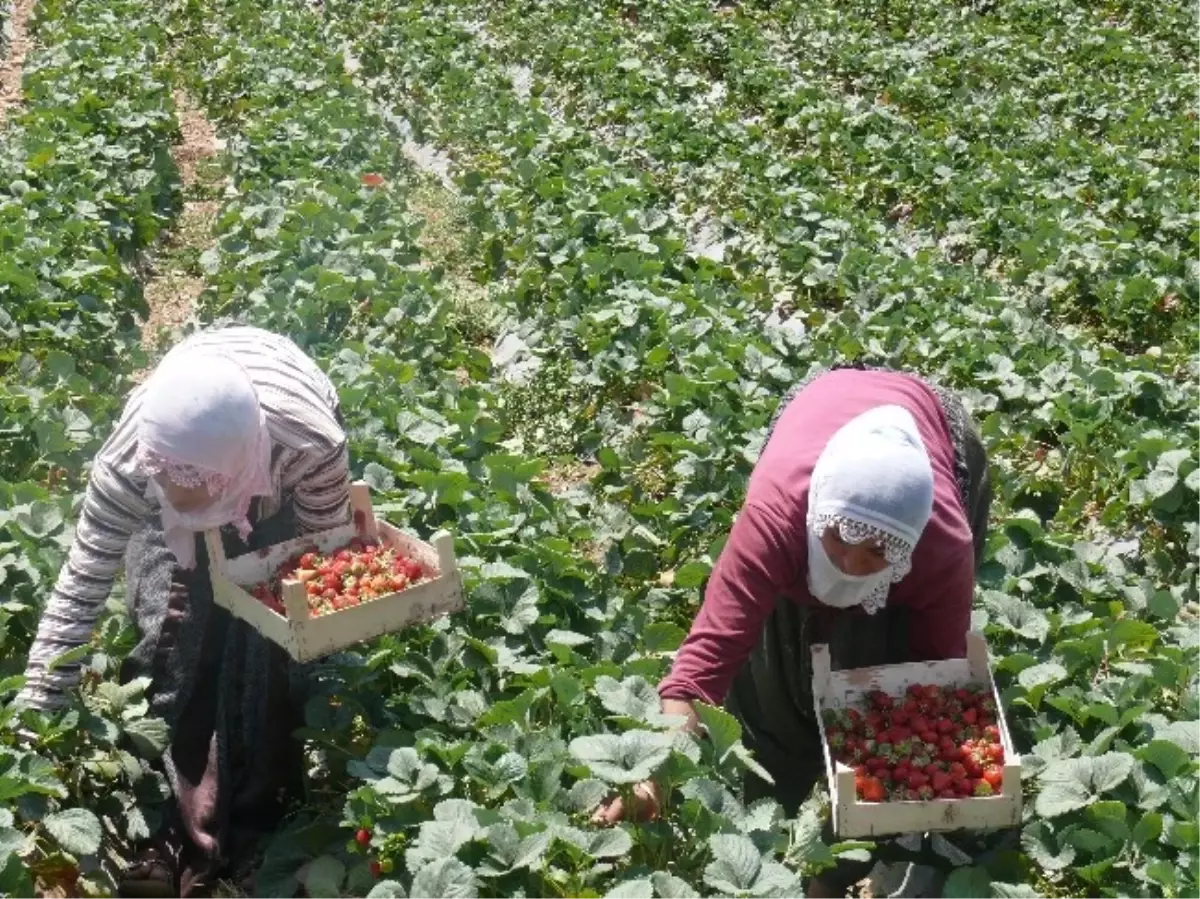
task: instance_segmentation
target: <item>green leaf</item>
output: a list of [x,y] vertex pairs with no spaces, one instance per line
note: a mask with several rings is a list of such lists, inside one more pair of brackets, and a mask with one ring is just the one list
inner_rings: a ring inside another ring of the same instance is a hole
[[642,677],[630,677],[621,682],[607,676],[600,676],[595,680],[594,689],[602,704],[609,712],[639,721],[657,722],[661,718],[661,701],[655,688]]
[[1092,786],[1096,794],[1102,794],[1116,788],[1129,776],[1134,766],[1134,758],[1127,753],[1119,752],[1110,752],[1092,759],[1092,772],[1091,776]]
[[1174,867],[1170,862],[1160,859],[1156,859],[1147,864],[1145,870],[1146,876],[1156,883],[1175,893],[1178,886],[1178,878]]
[[1059,682],[1067,677],[1067,671],[1063,666],[1053,662],[1048,662],[1029,667],[1019,673],[1017,679],[1021,686],[1028,690]]
[[649,779],[669,757],[671,744],[669,735],[641,730],[633,730],[620,735],[603,734],[580,737],[570,742],[569,751],[572,756],[588,765],[594,775],[610,783],[627,784]]
[[588,854],[595,858],[621,858],[628,854],[633,848],[633,839],[626,830],[619,828],[612,829],[596,831],[591,834],[586,847]]
[[677,570],[675,578],[675,586],[686,589],[699,587],[709,575],[711,571],[711,566],[708,562],[693,561],[682,566]]
[[1056,817],[1086,806],[1093,799],[1090,787],[1092,760],[1084,758],[1059,760],[1049,763],[1040,776],[1042,786],[1034,804],[1038,815],[1048,818]]
[[1062,837],[1063,841],[1086,853],[1094,855],[1111,851],[1116,847],[1111,837],[1099,831],[1081,827],[1073,827],[1063,832]]
[[655,892],[662,899],[699,899],[700,893],[686,881],[668,873],[659,871],[652,874],[651,879]]
[[762,866],[762,857],[754,843],[746,836],[739,834],[720,834],[710,838],[709,845],[714,858],[704,871],[704,880],[709,886],[727,895],[731,895],[751,890]]
[[648,879],[633,879],[621,881],[605,894],[606,899],[653,899],[654,893],[652,882]]
[[1063,870],[1072,864],[1076,855],[1075,849],[1069,845],[1060,846],[1051,827],[1047,822],[1035,820],[1024,827],[1021,836],[1021,846],[1033,861],[1047,871]]
[[92,651],[91,644],[85,644],[75,647],[53,658],[47,665],[47,670],[52,671],[62,666],[69,665],[76,663],[87,657]]
[[1138,758],[1154,766],[1168,779],[1173,777],[1190,763],[1191,759],[1187,752],[1174,743],[1160,739],[1155,739],[1143,747],[1139,748],[1136,753]]
[[733,746],[741,739],[741,727],[736,718],[724,710],[699,701],[692,704],[697,716],[714,748],[716,759],[722,760]]
[[64,524],[64,517],[58,505],[49,502],[35,501],[35,502],[12,509],[12,520],[29,536],[39,540],[47,537]]
[[311,862],[307,867],[303,877],[303,881],[309,896],[334,897],[342,894],[342,884],[345,878],[346,869],[343,862],[331,855],[322,855]]
[[943,887],[943,897],[965,897],[965,899],[991,899],[992,893],[991,879],[986,870],[980,867],[969,866],[955,868],[947,878]]
[[1089,804],[1101,795],[1117,787],[1128,778],[1134,767],[1134,758],[1127,753],[1112,752],[1099,756],[1055,761],[1047,765],[1040,775],[1042,787],[1035,804],[1038,814],[1047,817],[1056,817]]
[[72,808],[47,815],[41,822],[43,826],[65,851],[77,857],[96,854],[99,850],[102,834],[100,821],[93,812],[80,808]]
[[1194,719],[1169,722],[1161,726],[1154,724],[1154,738],[1168,741],[1175,744],[1191,755],[1197,755],[1200,751],[1200,721]]
[[678,625],[671,622],[657,622],[648,626],[643,633],[642,640],[645,651],[649,653],[662,653],[675,651],[681,646],[686,636],[686,632]]
[[1049,621],[1046,615],[1034,605],[1017,597],[994,591],[984,591],[983,596],[984,605],[992,613],[992,622],[997,626],[1038,643],[1044,642],[1049,633]]
[[407,895],[402,886],[399,882],[392,880],[384,880],[377,883],[367,894],[367,899],[407,899]]
[[474,872],[466,865],[456,858],[450,857],[433,862],[422,868],[413,879],[411,890],[412,895],[418,897],[445,897],[445,899],[472,899],[478,895]]
[[1159,839],[1163,831],[1164,823],[1162,815],[1156,812],[1149,812],[1139,817],[1134,827],[1132,837],[1134,844],[1140,849],[1144,849],[1146,845]]
[[170,733],[166,722],[157,718],[141,718],[125,724],[124,730],[144,757],[152,760],[157,758],[164,753],[170,742]]
[[570,810],[577,813],[587,813],[593,811],[611,792],[610,787],[603,781],[596,779],[585,779],[576,782],[566,794],[566,802]]

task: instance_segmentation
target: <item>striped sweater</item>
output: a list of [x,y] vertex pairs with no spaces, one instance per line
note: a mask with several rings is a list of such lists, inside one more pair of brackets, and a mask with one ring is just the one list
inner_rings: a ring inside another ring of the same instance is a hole
[[[62,704],[62,693],[79,682],[80,664],[64,664],[48,672],[48,663],[68,650],[89,642],[121,565],[132,533],[158,523],[159,504],[134,462],[143,385],[132,392],[116,428],[94,460],[73,542],[42,617],[27,665],[27,681],[22,697],[33,707],[47,709]],[[299,534],[336,527],[349,519],[349,473],[346,437],[337,419],[338,394],[324,373],[291,340],[256,328],[234,327],[199,332],[179,347],[217,347],[234,358],[250,373],[265,415],[273,446],[271,470],[273,495],[262,500],[260,515],[272,515],[287,497],[293,501]]]

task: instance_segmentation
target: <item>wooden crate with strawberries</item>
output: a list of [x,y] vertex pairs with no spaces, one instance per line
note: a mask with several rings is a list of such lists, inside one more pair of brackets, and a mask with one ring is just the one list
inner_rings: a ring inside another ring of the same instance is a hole
[[342,527],[312,534],[230,559],[225,556],[218,531],[206,533],[215,602],[283,648],[297,661],[309,661],[376,637],[465,609],[462,581],[456,560],[452,535],[439,531],[428,544],[375,517],[367,484],[355,483],[351,488],[352,522]]
[[813,646],[813,691],[826,762],[835,833],[845,839],[964,829],[992,829],[1019,825],[1022,808],[1020,759],[1013,746],[990,672],[986,642],[980,633],[968,633],[967,658],[833,671],[827,645]]

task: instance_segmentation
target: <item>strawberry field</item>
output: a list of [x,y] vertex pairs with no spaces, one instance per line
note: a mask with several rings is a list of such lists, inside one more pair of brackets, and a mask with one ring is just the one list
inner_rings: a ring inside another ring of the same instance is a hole
[[[41,0],[34,9],[20,105],[7,110],[0,149],[0,894],[109,895],[124,859],[158,827],[169,789],[153,763],[169,734],[147,711],[143,683],[117,685],[118,664],[135,639],[119,586],[89,652],[84,686],[65,712],[47,717],[14,706],[39,609],[63,561],[89,465],[148,358],[137,329],[146,312],[140,255],[173,228],[183,198],[171,149],[180,131],[173,91],[187,90],[219,129],[224,180],[211,241],[197,256],[202,322],[235,319],[287,334],[318,360],[340,390],[356,476],[370,482],[382,514],[424,536],[450,528],[467,583],[468,612],[323,660],[306,713],[307,796],[265,850],[256,896],[788,896],[840,856],[865,860],[875,845],[823,839],[828,797],[818,794],[790,820],[772,801],[740,802],[740,775],[755,764],[729,714],[701,707],[706,740],[671,734],[654,693],[694,614],[780,397],[813,368],[852,358],[921,371],[958,390],[981,426],[997,495],[973,622],[988,638],[1003,706],[1024,770],[1025,820],[1012,832],[955,834],[922,861],[945,870],[945,896],[1190,896],[1200,889],[1198,599],[1197,83],[1194,9],[1180,2],[1044,0],[743,3],[729,10],[701,0],[571,3],[560,0],[327,1],[317,9],[297,0]],[[675,789],[660,820],[601,829],[589,822],[600,801],[652,775]]]

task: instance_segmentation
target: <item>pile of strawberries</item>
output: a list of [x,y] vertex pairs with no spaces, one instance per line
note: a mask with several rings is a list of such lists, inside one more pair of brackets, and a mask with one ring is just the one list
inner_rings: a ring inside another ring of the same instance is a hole
[[327,555],[318,554],[314,549],[288,560],[279,567],[269,582],[252,587],[251,594],[281,616],[286,614],[281,598],[281,585],[284,580],[296,580],[305,584],[310,615],[318,616],[352,607],[405,589],[428,580],[430,576],[420,564],[391,548],[383,546],[374,540],[355,538],[347,546]]
[[990,796],[1001,791],[1005,756],[999,732],[995,702],[990,692],[913,684],[900,699],[878,690],[868,694],[866,709],[824,710],[825,731],[832,757],[854,769],[857,797],[866,802],[915,801]]

